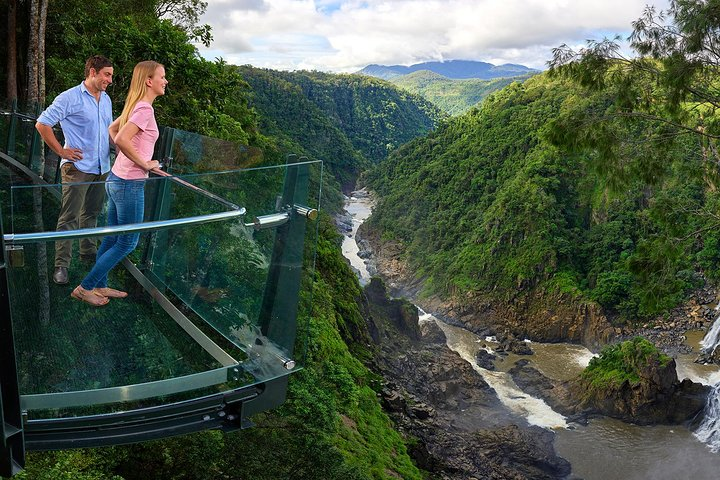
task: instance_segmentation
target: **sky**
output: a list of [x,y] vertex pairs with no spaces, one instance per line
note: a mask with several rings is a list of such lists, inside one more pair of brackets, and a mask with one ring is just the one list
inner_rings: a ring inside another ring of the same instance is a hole
[[207,11],[200,21],[211,26],[214,40],[209,48],[197,45],[201,55],[210,60],[222,58],[231,64],[286,70],[316,70],[330,72],[355,72],[370,64],[391,65],[408,65],[429,61],[476,60],[496,64],[513,63],[544,70],[553,48],[564,44],[581,48],[588,39],[600,40],[617,34],[627,37],[633,21],[640,17],[649,1],[659,10],[667,9],[669,0],[208,0]]

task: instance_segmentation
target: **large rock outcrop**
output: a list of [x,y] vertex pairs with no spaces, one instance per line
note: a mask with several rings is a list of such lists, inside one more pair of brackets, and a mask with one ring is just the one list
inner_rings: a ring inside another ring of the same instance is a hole
[[584,378],[577,379],[570,387],[573,397],[580,400],[574,409],[594,412],[638,424],[680,424],[694,419],[704,408],[710,388],[709,386],[695,383],[688,379],[678,381],[674,359],[665,365],[655,360],[650,362],[639,370],[639,378],[638,382],[625,381],[619,384],[611,382],[601,387],[594,386]]
[[551,380],[543,375],[526,360],[519,360],[510,371],[515,382],[527,393],[542,398],[554,409],[575,420],[582,420],[588,416],[605,415],[628,422],[642,425],[655,424],[682,424],[696,420],[704,408],[711,387],[688,380],[678,381],[674,359],[666,364],[654,360],[638,370],[639,379],[635,381],[609,382],[603,385],[593,384],[591,380],[582,376],[572,380],[563,382]]

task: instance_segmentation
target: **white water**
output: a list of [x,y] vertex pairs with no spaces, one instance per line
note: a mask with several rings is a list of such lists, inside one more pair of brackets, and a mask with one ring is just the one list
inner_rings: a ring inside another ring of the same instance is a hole
[[355,238],[359,227],[371,214],[373,205],[372,200],[364,189],[352,193],[350,197],[346,200],[344,207],[346,211],[352,219],[352,231],[343,235],[342,252],[345,257],[349,260],[352,267],[357,273],[360,284],[364,286],[370,280],[371,275],[364,260],[358,256],[359,252],[359,248]]
[[[460,354],[487,383],[493,387],[504,404],[530,423],[553,429],[556,433],[555,447],[558,454],[572,463],[574,477],[589,480],[672,480],[687,478],[702,480],[720,478],[720,455],[713,453],[705,442],[716,442],[719,435],[711,433],[706,440],[699,436],[703,426],[695,434],[683,426],[636,426],[608,418],[593,419],[588,426],[575,425],[568,426],[565,419],[541,400],[525,394],[503,370],[511,367],[518,357],[510,355],[498,364],[499,372],[489,372],[476,365],[475,354],[484,341],[486,350],[491,351],[496,338],[482,339],[463,329],[449,326],[421,310],[420,322],[436,321],[446,334],[448,347]],[[530,357],[535,367],[552,379],[565,380],[577,376],[594,355],[583,347],[569,344],[533,344],[534,355]],[[357,256],[359,250],[355,241],[356,228],[370,215],[372,206],[365,198],[350,198],[345,206],[353,218],[353,230],[343,241],[343,253],[357,272],[362,285],[370,278],[365,261]],[[676,358],[679,377],[714,386],[720,380],[720,372],[716,365],[693,364],[694,354]],[[716,386],[711,398],[715,400],[712,407],[708,406],[711,418],[720,418],[720,386]],[[720,335],[720,317],[706,337],[714,330],[716,340]],[[719,421],[715,421],[708,431],[716,432]],[[696,339],[692,343],[697,346],[700,340]]]
[[494,389],[501,402],[513,412],[527,419],[528,423],[547,428],[567,428],[565,417],[554,411],[542,400],[531,396],[522,391],[514,382],[508,373],[500,371],[490,371],[478,366],[475,359],[477,351],[477,337],[473,334],[464,329],[448,325],[430,316],[443,331],[446,337],[447,346],[458,354],[471,365],[476,372]]
[[[720,453],[720,376],[716,376],[713,389],[709,395],[702,422],[694,434],[699,440],[707,444],[713,453]],[[715,321],[711,328],[705,336],[700,342],[702,352],[709,354],[715,350],[720,342],[720,315]]]
[[716,384],[708,398],[708,403],[705,409],[705,416],[701,424],[698,428],[695,433],[696,438],[708,445],[713,453],[718,453],[720,450],[720,384]]
[[720,339],[720,315],[715,321],[711,328],[700,343],[703,352],[706,353],[712,353],[712,352],[718,344],[718,342]]

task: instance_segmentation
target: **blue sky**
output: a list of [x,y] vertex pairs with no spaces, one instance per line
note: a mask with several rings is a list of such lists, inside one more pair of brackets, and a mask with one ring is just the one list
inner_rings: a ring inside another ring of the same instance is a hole
[[[209,49],[198,45],[201,55],[209,59],[221,57],[233,65],[245,64],[283,70],[311,69],[334,72],[354,72],[371,63],[387,65],[398,64],[408,65],[420,62],[457,59],[486,61],[494,64],[515,63],[542,69],[550,58],[552,48],[564,43],[581,48],[587,39],[599,39],[616,34],[628,35],[632,21],[639,18],[648,0],[208,0],[208,9],[201,21],[212,25],[214,41]],[[657,9],[667,9],[668,0],[652,2]]]

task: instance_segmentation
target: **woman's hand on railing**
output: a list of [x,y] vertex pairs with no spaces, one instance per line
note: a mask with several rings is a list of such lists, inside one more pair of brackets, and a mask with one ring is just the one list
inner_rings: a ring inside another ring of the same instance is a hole
[[164,167],[163,166],[161,163],[159,166],[150,170],[151,173],[161,176],[169,177],[171,175],[160,169]]
[[146,170],[151,171],[149,170],[160,169],[160,162],[156,160],[150,160],[146,162]]

